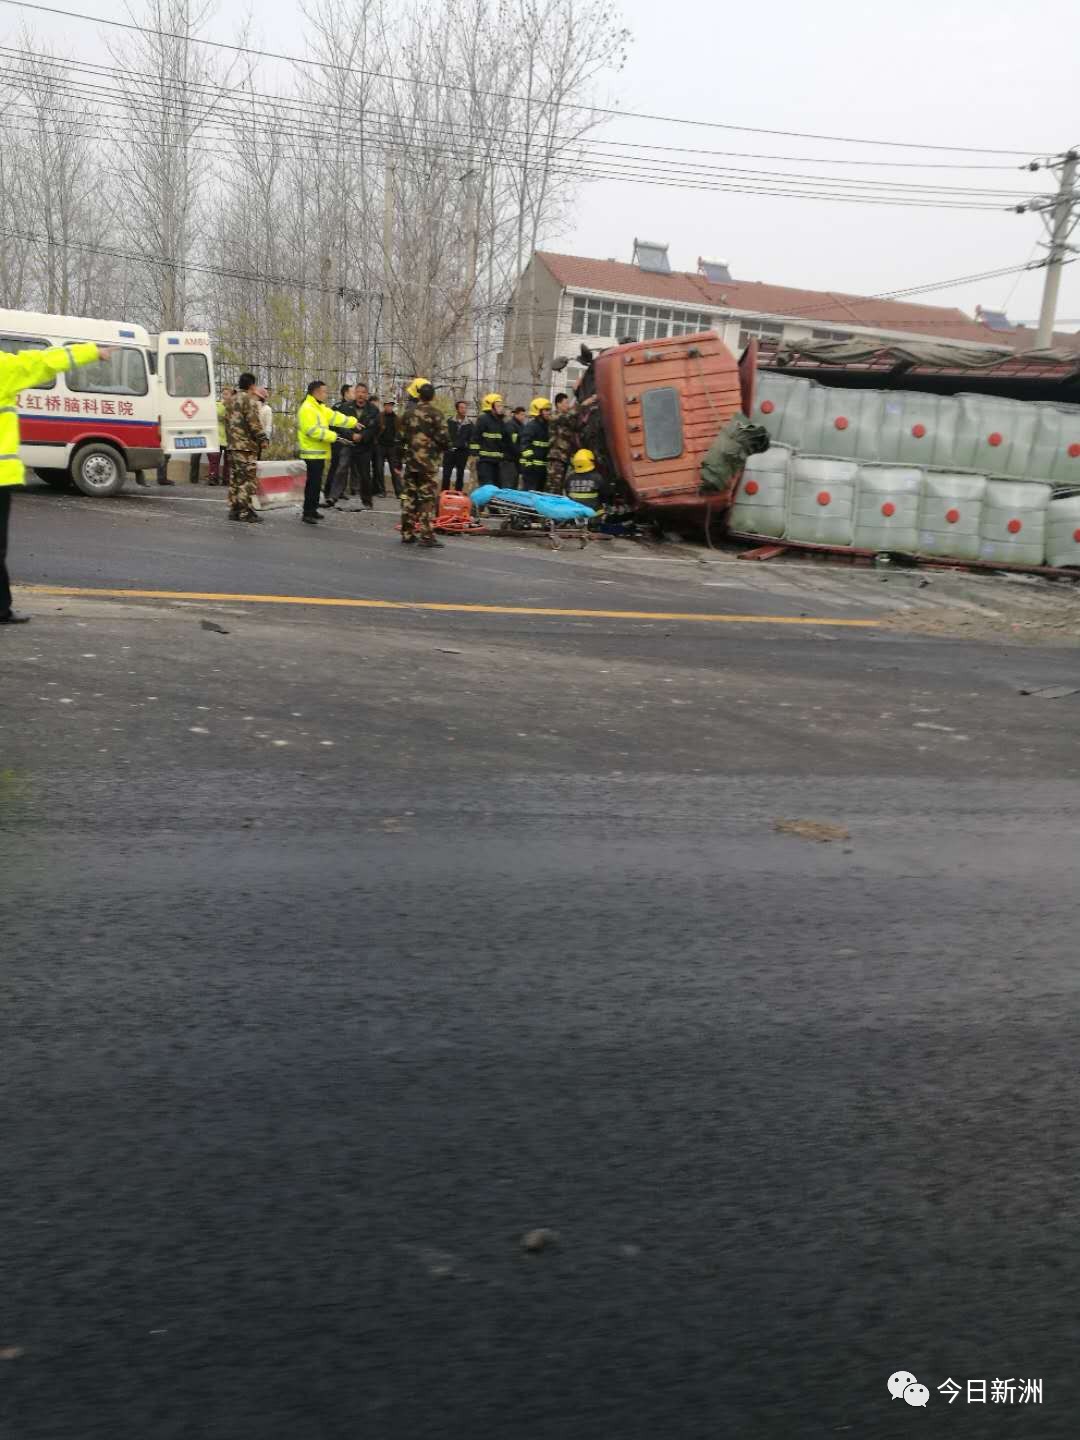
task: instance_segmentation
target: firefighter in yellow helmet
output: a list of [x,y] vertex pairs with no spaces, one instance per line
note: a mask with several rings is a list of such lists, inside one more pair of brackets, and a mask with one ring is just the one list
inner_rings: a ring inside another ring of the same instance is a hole
[[530,419],[524,429],[521,439],[520,467],[522,487],[527,490],[542,491],[547,490],[547,477],[548,455],[551,443],[549,420],[551,401],[546,397],[538,396],[530,403]]
[[112,348],[90,343],[79,343],[38,350],[26,350],[13,353],[0,353],[0,624],[26,623],[30,617],[14,611],[6,563],[6,557],[11,501],[14,490],[24,484],[25,468],[19,453],[19,421],[16,400],[21,390],[51,383],[58,373],[111,358]]
[[503,396],[493,391],[482,398],[480,413],[473,429],[470,449],[476,460],[477,479],[478,485],[501,485],[501,467],[504,461],[512,461],[516,458],[510,426],[503,412]]
[[595,457],[592,451],[582,447],[574,453],[571,460],[571,471],[566,480],[566,492],[569,498],[598,510],[607,491],[607,487],[602,477],[595,468]]
[[423,377],[415,377],[406,390],[406,404],[417,404],[420,398],[420,389],[431,384],[429,380]]

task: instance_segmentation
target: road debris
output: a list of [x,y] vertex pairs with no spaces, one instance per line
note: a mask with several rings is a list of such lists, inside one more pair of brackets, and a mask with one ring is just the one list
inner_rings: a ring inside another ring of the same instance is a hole
[[851,839],[850,832],[844,827],[828,823],[804,819],[782,819],[774,821],[774,830],[780,833],[795,835],[802,838],[819,842],[826,842]]
[[1060,685],[1053,685],[1033,688],[1023,687],[1019,689],[1019,695],[1046,699],[1063,698],[1080,692],[1080,687]]
[[205,631],[226,635],[230,633],[229,630],[213,622],[204,619],[200,621],[201,628]]
[[539,1252],[548,1246],[557,1242],[558,1238],[557,1232],[542,1227],[528,1231],[522,1238],[521,1243],[523,1248],[530,1252]]

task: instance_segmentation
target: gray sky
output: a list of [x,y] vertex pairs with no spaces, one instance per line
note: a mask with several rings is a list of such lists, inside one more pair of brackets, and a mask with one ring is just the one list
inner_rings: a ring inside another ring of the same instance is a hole
[[[1076,97],[1075,26],[1066,0],[1028,0],[1023,6],[991,0],[909,0],[905,6],[878,7],[867,0],[770,0],[769,5],[719,5],[716,0],[622,0],[633,39],[626,71],[597,99],[621,108],[696,120],[820,134],[1016,150],[1035,157],[1080,142],[1080,101]],[[1037,216],[840,203],[678,189],[604,180],[584,185],[567,225],[548,248],[629,260],[634,235],[669,242],[674,268],[694,268],[698,255],[728,260],[735,277],[869,294],[1025,263],[1044,234]],[[1002,166],[998,169],[901,169],[685,154],[684,161],[888,181],[910,179],[948,186],[991,186],[1028,193],[1040,182],[1018,170],[1023,156],[942,154],[825,142],[619,118],[606,124],[593,139],[819,159],[920,160]],[[921,297],[929,303],[998,307],[1008,300],[1010,319],[1031,320],[1037,315],[1043,275],[1037,273],[962,286]],[[24,17],[61,49],[94,56],[104,48],[95,27],[0,7],[0,25],[10,35]],[[258,44],[288,52],[298,49],[295,0],[262,0],[255,29]],[[1079,264],[1065,270],[1059,315],[1080,318]],[[118,19],[126,18],[122,0],[76,0],[75,8]],[[221,5],[210,34],[231,41],[240,7]]]
[[[626,109],[772,129],[1039,152],[1058,151],[1080,140],[1075,9],[1063,0],[1029,0],[1020,6],[996,0],[910,0],[903,6],[877,6],[866,0],[769,0],[768,5],[622,0],[634,38],[629,63],[613,96]],[[675,190],[605,182],[583,190],[577,222],[556,248],[628,260],[634,235],[670,242],[673,267],[694,268],[698,255],[728,259],[734,277],[871,294],[1025,263],[1043,232],[1038,216],[861,205]],[[1010,167],[1022,161],[1011,156],[932,154],[619,120],[599,132],[604,138],[795,156],[972,162]],[[791,165],[776,161],[714,158],[717,164],[1030,191],[1040,182],[1016,170],[909,170]],[[1014,276],[920,296],[930,303],[999,307],[1014,288]],[[1009,302],[1010,319],[1033,319],[1038,313],[1043,274],[1022,275]],[[1080,318],[1080,264],[1064,271],[1059,315]]]

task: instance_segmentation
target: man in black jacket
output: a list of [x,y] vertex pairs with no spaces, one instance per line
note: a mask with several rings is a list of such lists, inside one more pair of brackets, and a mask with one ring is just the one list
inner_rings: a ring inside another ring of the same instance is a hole
[[401,498],[400,418],[396,414],[393,400],[385,400],[379,422],[376,439],[375,462],[377,474],[383,475],[385,466],[389,466],[395,496]]
[[343,412],[355,414],[358,423],[350,454],[350,494],[360,496],[364,509],[373,509],[373,492],[375,488],[375,447],[380,418],[378,408],[371,400],[367,386],[361,383],[355,387],[354,410]]
[[451,439],[451,446],[443,456],[442,489],[449,490],[453,479],[455,489],[460,493],[464,487],[464,477],[470,449],[473,429],[472,425],[467,419],[467,405],[465,400],[458,400],[455,405],[455,415],[448,420],[448,428]]
[[[325,468],[323,483],[323,502],[325,508],[332,508],[340,497],[344,486],[344,480],[339,480],[338,473],[344,463],[347,464],[348,440],[342,438],[342,433],[335,431],[336,438],[332,445],[330,458]],[[344,383],[340,390],[339,413],[351,415],[355,413],[352,407],[353,399],[353,386]]]

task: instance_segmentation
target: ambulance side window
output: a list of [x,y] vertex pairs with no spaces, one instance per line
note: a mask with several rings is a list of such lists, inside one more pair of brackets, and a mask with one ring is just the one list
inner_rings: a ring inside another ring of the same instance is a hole
[[[0,334],[0,351],[8,353],[16,353],[23,350],[43,350],[49,348],[49,342],[41,338]],[[50,379],[30,389],[51,390],[55,385],[55,379]]]
[[166,390],[169,396],[205,397],[210,395],[209,369],[206,355],[198,352],[167,352],[165,360]]
[[645,434],[645,447],[648,458],[652,460],[663,460],[677,457],[683,453],[683,431],[679,391],[673,387],[664,387],[644,391],[642,398],[642,416]]
[[101,360],[77,370],[67,372],[66,381],[68,389],[74,392],[127,396],[140,396],[148,393],[148,381],[143,353],[138,348],[125,347],[114,349],[109,359]]

